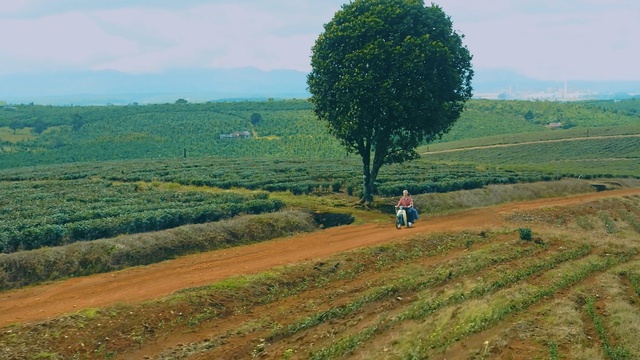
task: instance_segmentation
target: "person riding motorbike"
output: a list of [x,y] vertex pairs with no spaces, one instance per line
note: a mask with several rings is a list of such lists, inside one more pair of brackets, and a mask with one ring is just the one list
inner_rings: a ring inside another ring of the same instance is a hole
[[403,190],[403,195],[400,199],[396,207],[402,207],[406,212],[408,225],[410,228],[412,224],[418,219],[418,215],[417,211],[413,206],[413,201],[407,190]]

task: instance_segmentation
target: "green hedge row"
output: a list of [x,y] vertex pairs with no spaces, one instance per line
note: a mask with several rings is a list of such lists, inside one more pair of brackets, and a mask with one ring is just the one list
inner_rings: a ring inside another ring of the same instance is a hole
[[241,216],[227,221],[183,226],[163,231],[121,236],[115,238],[73,243],[68,245],[0,255],[0,290],[6,290],[46,281],[118,270],[128,267],[155,263],[188,254],[224,248],[263,241],[296,233],[313,231],[318,227],[313,221],[311,214],[298,211],[283,211],[269,214]]
[[235,216],[239,214],[257,214],[278,211],[285,205],[281,200],[273,199],[253,199],[234,203],[201,205],[196,207],[188,207],[135,212],[101,218],[96,218],[61,224],[53,223],[47,223],[32,227],[25,227],[19,222],[5,226],[0,234],[0,252],[9,253],[21,250],[30,250],[48,246],[58,246],[78,241],[85,241],[112,237],[122,234],[129,234],[168,229],[187,224],[194,224],[217,221]]
[[436,182],[434,181],[414,183],[410,181],[401,181],[382,185],[377,187],[376,194],[387,197],[399,196],[405,188],[412,194],[444,193],[462,190],[469,190],[482,188],[488,185],[495,184],[514,184],[524,182],[528,183],[542,181],[550,181],[554,178],[550,175],[539,174],[539,175],[528,174],[523,176],[514,175],[508,176],[469,177],[467,178],[441,180]]

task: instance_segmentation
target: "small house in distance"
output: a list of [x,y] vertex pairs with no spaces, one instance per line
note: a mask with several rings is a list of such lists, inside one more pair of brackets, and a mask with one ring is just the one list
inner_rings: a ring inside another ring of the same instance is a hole
[[231,139],[246,138],[250,138],[252,134],[248,131],[234,131],[236,132],[225,134],[221,134],[219,135],[219,139]]
[[560,122],[552,122],[544,126],[547,128],[550,129],[559,129],[563,127],[563,124]]

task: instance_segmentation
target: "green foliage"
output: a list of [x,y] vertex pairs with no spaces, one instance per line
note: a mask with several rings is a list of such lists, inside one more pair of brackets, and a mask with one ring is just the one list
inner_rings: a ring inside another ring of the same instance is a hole
[[532,237],[532,232],[530,228],[520,228],[519,231],[520,239],[523,240],[527,241],[531,241]]
[[24,124],[17,120],[12,120],[8,125],[11,130],[12,130],[14,135],[16,134],[16,130],[24,128]]
[[[53,180],[64,180],[101,178],[111,181],[130,183],[141,181],[150,183],[156,181],[186,185],[217,187],[225,189],[238,188],[272,191],[290,191],[295,194],[325,193],[340,191],[353,192],[353,184],[359,182],[358,163],[355,159],[306,159],[255,159],[199,158],[150,161],[132,161],[72,164],[61,166],[44,166],[33,168],[22,168],[0,171],[0,181]],[[413,194],[440,192],[480,188],[489,184],[507,184],[551,180],[552,176],[532,170],[515,171],[508,168],[479,169],[472,165],[451,165],[432,163],[419,159],[408,163],[391,165],[383,168],[377,180],[375,190],[376,194],[384,196],[398,196],[406,188]]]
[[74,131],[79,131],[85,123],[85,121],[81,115],[77,113],[75,113],[71,115],[71,126]]
[[606,113],[612,113],[617,115],[624,116],[636,117],[640,116],[640,98],[631,98],[633,99],[622,100],[624,101],[613,100],[609,100],[589,101],[585,102],[585,105],[591,107],[601,110]]
[[533,112],[530,110],[529,109],[525,115],[524,114],[524,119],[528,121],[529,121],[533,120],[535,116]]
[[49,246],[57,246],[73,242],[112,237],[118,235],[162,230],[187,224],[211,222],[235,216],[242,213],[253,214],[277,211],[284,205],[281,201],[267,198],[264,194],[241,194],[232,192],[210,193],[195,191],[182,191],[142,189],[136,184],[114,184],[109,181],[97,181],[89,179],[72,180],[26,181],[4,183],[0,200],[4,205],[0,214],[0,221],[3,225],[3,230],[0,234],[0,252],[6,253]]
[[262,116],[258,113],[253,113],[251,116],[250,120],[253,125],[257,125],[262,119]]
[[[33,138],[13,143],[6,143],[6,148],[0,147],[0,168],[7,168],[60,163],[132,159],[156,159],[182,157],[185,148],[189,157],[215,156],[236,157],[299,157],[328,158],[344,157],[345,153],[336,139],[329,135],[323,125],[315,121],[309,102],[305,100],[284,100],[264,102],[156,104],[141,106],[87,106],[83,107],[19,106],[12,112],[0,111],[0,128],[12,126],[11,132],[25,127],[33,128],[35,119],[41,119],[48,130]],[[251,129],[251,116],[258,112],[261,117],[255,136],[249,139],[220,139],[218,135]],[[7,138],[0,133],[0,143]]]
[[[589,137],[587,128],[597,128],[607,126],[634,126],[638,134],[638,123],[640,119],[640,100],[628,100],[617,102],[610,101],[596,102],[585,101],[571,102],[504,100],[470,100],[465,104],[465,109],[460,118],[448,133],[435,142],[447,142],[465,139],[543,131],[548,132],[561,132],[563,131],[544,128],[548,124],[554,122],[569,122],[581,132]],[[605,106],[627,107],[634,110],[618,111],[608,110]]]
[[33,124],[33,131],[37,134],[41,134],[47,129],[47,125],[40,119],[36,119]]
[[450,18],[436,5],[425,7],[423,1],[389,0],[355,1],[345,5],[324,28],[312,49],[311,72],[307,77],[315,114],[319,119],[327,123],[331,134],[337,137],[348,151],[359,154],[363,161],[364,193],[362,201],[371,202],[377,173],[383,164],[397,163],[416,158],[415,148],[425,141],[430,141],[448,131],[463,110],[464,102],[471,97],[471,56],[462,42],[462,37],[453,30]]
[[[531,131],[515,133],[506,133],[501,135],[485,136],[458,140],[446,142],[440,142],[419,148],[420,153],[456,149],[460,149],[483,146],[517,144],[524,145],[523,143],[539,142],[544,141],[594,138],[603,137],[611,137],[614,141],[616,137],[628,135],[640,135],[640,126],[634,125],[621,125],[619,126],[579,127],[563,130],[543,130],[538,128]],[[469,129],[472,133],[476,127],[474,126]]]
[[550,360],[556,360],[560,359],[560,357],[558,351],[558,346],[556,342],[555,341],[551,341],[549,344]]
[[637,160],[640,156],[640,149],[637,135],[612,138],[586,138],[566,141],[541,142],[508,147],[503,146],[480,148],[441,153],[433,152],[422,154],[425,158],[433,161],[453,163],[470,163],[500,165],[512,165],[521,169],[534,168],[552,174],[558,177],[564,176],[575,177],[607,177],[624,176],[637,177],[640,170]]
[[[296,157],[307,159],[329,158],[345,159],[345,150],[340,144],[314,116],[311,104],[305,100],[286,100],[284,101],[189,104],[161,104],[137,106],[56,106],[21,105],[0,109],[0,169],[38,165],[90,161],[181,158],[186,147],[189,158],[212,156],[231,157],[289,158]],[[589,137],[640,134],[639,118],[640,110],[633,112],[639,101],[558,103],[552,102],[469,100],[460,118],[442,139],[450,142],[431,144],[431,150],[578,137]],[[621,162],[620,157],[608,151],[609,160],[596,164],[564,163],[562,169],[574,169],[579,166],[590,172],[571,170],[578,175],[613,168],[612,174],[623,174],[629,163]],[[524,116],[530,108],[535,108],[536,117],[559,113],[576,126],[568,130],[548,130],[542,125],[525,121]],[[239,141],[219,140],[219,134],[251,129],[250,117],[257,112],[263,118],[255,129],[257,136]],[[602,148],[588,147],[575,150],[573,156],[583,153],[585,159],[597,159]],[[501,158],[489,158],[489,164],[501,163]],[[34,125],[47,127],[38,135]],[[604,106],[620,108],[617,112]],[[529,150],[510,152],[526,154]],[[557,151],[543,152],[548,155]]]

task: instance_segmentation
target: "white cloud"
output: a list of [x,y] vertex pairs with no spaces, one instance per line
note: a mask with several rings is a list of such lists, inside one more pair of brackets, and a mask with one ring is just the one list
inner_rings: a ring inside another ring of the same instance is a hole
[[[530,9],[525,2],[503,1],[505,7],[498,12],[486,17],[479,15],[473,19],[456,23],[455,11],[460,11],[462,20],[468,13],[459,7],[451,6],[455,28],[465,35],[465,42],[474,56],[474,67],[479,68],[510,68],[532,77],[545,79],[592,80],[620,80],[631,79],[640,80],[640,70],[635,64],[635,59],[640,53],[640,43],[633,39],[634,34],[640,33],[640,12],[621,7],[623,1],[613,2],[614,6],[604,9],[599,1],[565,2],[536,2],[538,11],[534,12],[523,12]],[[508,3],[519,5],[509,8]],[[592,3],[593,7],[588,7],[586,3]]]
[[[129,72],[151,72],[180,67],[238,67],[251,66],[267,70],[284,68],[309,71],[310,49],[323,27],[346,0],[180,0],[121,0],[99,1],[73,0],[19,0],[4,4],[0,9],[0,33],[5,35],[0,43],[0,72],[38,71],[52,69],[111,69]],[[451,16],[455,29],[465,35],[465,42],[474,57],[475,68],[510,68],[536,78],[601,79],[640,79],[640,70],[635,60],[640,52],[640,42],[633,38],[640,32],[640,3],[629,0],[494,0],[490,1],[444,0],[439,2],[446,13]]]
[[[230,67],[251,66],[263,69],[287,68],[305,71],[309,70],[310,49],[317,36],[322,30],[322,21],[329,21],[335,9],[325,6],[323,10],[328,19],[317,17],[320,12],[303,12],[304,4],[285,2],[286,9],[264,6],[248,6],[242,2],[216,2],[177,9],[138,6],[109,9],[99,9],[80,12],[62,12],[56,15],[29,17],[5,20],[0,19],[0,32],[17,34],[0,45],[0,53],[9,59],[21,59],[23,65],[38,63],[44,68],[79,67],[95,69],[110,69],[128,72],[142,72],[159,71],[171,67]],[[15,64],[6,64],[5,69],[25,70]]]
[[5,15],[18,14],[26,11],[31,8],[29,1],[11,1],[3,3],[0,7],[0,16]]
[[83,66],[89,63],[119,56],[124,51],[130,51],[136,45],[124,38],[116,37],[106,32],[87,14],[79,13],[66,13],[66,14],[43,17],[36,20],[19,20],[0,21],[0,33],[6,35],[0,43],[0,54],[16,60],[16,64],[11,64],[20,71],[22,60],[28,64],[39,63],[40,69],[55,68],[65,68],[77,66]]

